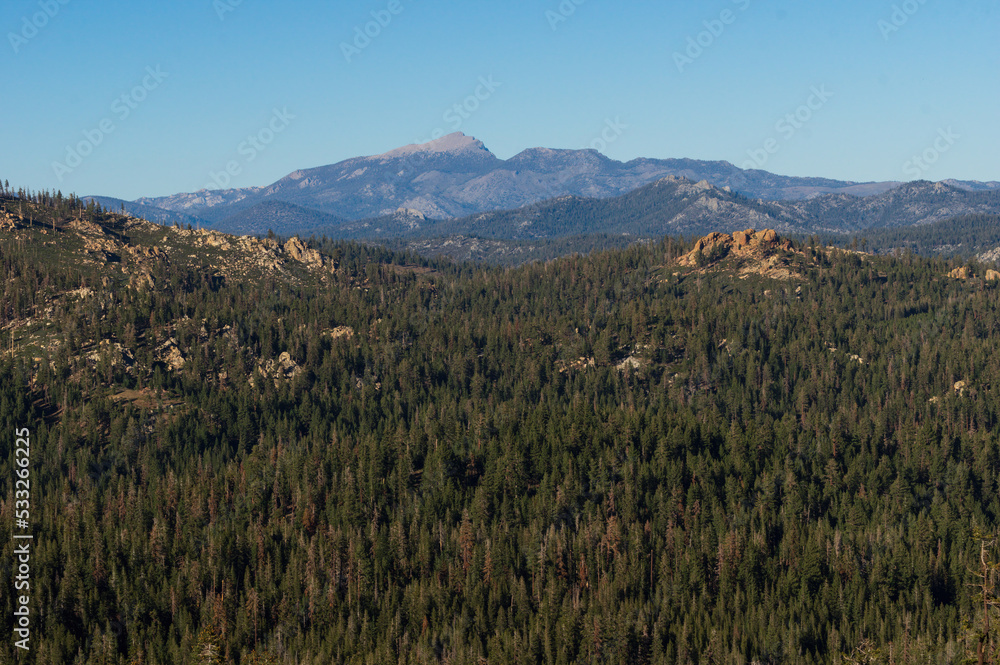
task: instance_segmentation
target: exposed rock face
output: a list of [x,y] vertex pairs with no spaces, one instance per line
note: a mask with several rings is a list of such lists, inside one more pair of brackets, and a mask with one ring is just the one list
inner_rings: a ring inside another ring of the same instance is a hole
[[339,326],[331,330],[323,332],[324,334],[329,336],[335,340],[341,338],[351,338],[355,335],[353,328],[346,326]]
[[294,362],[288,352],[282,352],[279,356],[277,360],[269,360],[265,365],[267,373],[273,375],[278,378],[292,378],[301,371],[297,363]]
[[91,237],[83,236],[84,246],[84,250],[89,253],[98,254],[110,254],[115,252],[118,248],[114,241],[103,237]]
[[791,241],[781,239],[774,230],[770,229],[757,232],[753,228],[729,234],[714,232],[698,240],[695,244],[693,251],[680,259],[679,264],[690,266],[698,265],[700,256],[703,263],[708,256],[712,262],[728,256],[756,256],[775,251],[781,250],[788,251],[792,249]]
[[81,219],[73,219],[68,222],[69,228],[88,234],[103,235],[104,233],[103,229],[98,225],[90,221]]
[[[282,245],[276,239],[247,236],[234,236],[212,230],[201,229],[194,231],[179,229],[172,231],[183,238],[192,238],[196,247],[207,247],[221,250],[226,253],[216,265],[221,273],[228,276],[242,276],[254,270],[263,270],[268,272],[283,273],[289,259],[305,264],[308,268],[325,268],[331,271],[336,269],[336,265],[316,250],[310,249],[303,241],[296,237],[291,238]],[[157,247],[144,250],[143,257],[166,260],[166,255]]]
[[801,277],[787,252],[795,252],[794,247],[790,241],[782,238],[772,229],[757,231],[752,228],[730,234],[714,232],[698,240],[691,252],[679,259],[678,264],[686,267],[706,268],[721,263],[738,271],[741,280],[756,276],[774,279],[789,279]]
[[[955,279],[967,280],[978,276],[967,266],[961,266],[963,267],[956,268],[948,273],[948,277]],[[993,269],[989,269],[985,272],[984,279],[988,281],[1000,280],[1000,272]]]
[[157,354],[162,361],[173,371],[178,371],[183,368],[186,363],[184,356],[174,338],[170,338],[157,349]]
[[5,231],[13,230],[17,228],[16,220],[13,215],[9,214],[5,209],[0,214],[0,230]]
[[308,248],[298,237],[294,237],[285,242],[283,249],[292,259],[306,264],[313,267],[323,267],[323,257],[318,251]]
[[559,372],[562,373],[575,370],[587,370],[585,369],[596,367],[596,362],[594,357],[580,357],[576,360],[569,361],[557,360],[556,362],[556,366]]
[[95,364],[99,363],[102,359],[107,359],[112,367],[123,367],[127,372],[131,373],[134,363],[134,357],[130,349],[126,348],[122,344],[105,339],[100,341],[96,349],[87,354],[87,358],[90,363]]
[[975,257],[982,263],[995,264],[1000,264],[1000,247],[997,247],[979,254]]
[[[177,263],[181,268],[193,266],[208,270],[213,281],[255,279],[264,274],[277,275],[292,280],[300,279],[306,271],[323,278],[339,269],[336,261],[307,246],[301,239],[293,238],[282,244],[277,239],[230,235],[213,230],[166,227],[126,215],[114,215],[111,219],[101,223],[78,219],[59,221],[60,231],[76,237],[79,242],[67,247],[74,255],[74,260],[86,265],[99,267],[103,273],[99,278],[102,285],[108,287],[120,282],[135,290],[158,289],[165,273],[162,268]],[[18,234],[26,226],[0,204],[0,231],[7,228]],[[38,228],[37,233],[48,235],[52,229]]]
[[154,289],[156,286],[156,282],[155,278],[147,266],[141,266],[138,271],[131,274],[129,278],[129,287],[137,289]]
[[616,368],[620,371],[626,371],[632,369],[641,369],[644,365],[644,361],[641,359],[634,356],[629,356],[616,365]]
[[168,256],[163,250],[156,246],[146,247],[139,245],[131,245],[126,247],[126,249],[138,258],[144,258],[162,261],[168,261]]
[[396,210],[397,214],[405,215],[415,217],[421,220],[427,219],[422,211],[412,208],[405,208],[401,207]]
[[208,232],[205,238],[205,242],[209,245],[224,250],[230,249],[230,245],[226,236],[217,232]]
[[[281,381],[293,379],[302,372],[302,368],[293,360],[288,352],[282,352],[277,359],[272,359],[258,363],[258,371],[266,377],[272,378],[276,387],[280,385]],[[251,387],[255,387],[255,381],[253,376],[249,381]]]

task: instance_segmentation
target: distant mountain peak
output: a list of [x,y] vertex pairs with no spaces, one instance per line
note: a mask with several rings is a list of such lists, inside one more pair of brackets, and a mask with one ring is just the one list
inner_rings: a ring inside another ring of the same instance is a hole
[[562,169],[576,167],[586,167],[601,168],[604,164],[617,163],[601,153],[592,149],[577,150],[573,149],[554,149],[542,147],[527,148],[505,161],[508,168],[525,168],[537,170],[548,168]]
[[417,153],[483,154],[493,156],[481,141],[462,132],[455,132],[425,143],[407,145],[376,156],[374,158],[388,159],[405,157]]
[[[721,214],[711,205],[743,205],[743,199],[788,203],[767,210],[782,211],[777,220],[764,213],[742,217],[738,224],[778,227],[783,232],[816,223],[817,215],[829,217],[834,207],[852,205],[884,210],[882,198],[858,204],[852,198],[879,196],[903,183],[857,183],[820,178],[788,177],[761,171],[744,171],[727,162],[686,159],[660,159],[639,158],[623,163],[592,149],[528,148],[506,160],[499,159],[476,138],[459,131],[423,143],[404,146],[381,154],[353,157],[337,163],[298,170],[269,185],[242,189],[210,190],[137,201],[156,219],[175,219],[173,212],[211,224],[247,225],[256,229],[266,208],[254,208],[265,199],[297,205],[298,223],[313,223],[316,212],[356,222],[392,214],[400,208],[418,210],[429,219],[459,219],[480,213],[518,209],[568,194],[597,199],[621,196],[656,182],[665,196],[677,192],[704,207],[703,214]],[[935,201],[956,195],[945,183],[937,191],[920,190],[915,193]],[[966,192],[1000,189],[1000,183],[958,183]],[[857,223],[876,223],[872,217],[863,217]],[[288,215],[282,215],[281,224],[291,225]],[[912,189],[898,191],[898,196],[909,196]],[[674,227],[689,223],[678,218]]]

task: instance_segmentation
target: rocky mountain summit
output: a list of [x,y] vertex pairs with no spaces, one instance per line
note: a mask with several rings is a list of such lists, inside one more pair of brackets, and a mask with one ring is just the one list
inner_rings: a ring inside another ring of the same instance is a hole
[[696,241],[691,251],[680,258],[677,262],[679,266],[700,269],[706,269],[722,265],[736,268],[741,279],[756,275],[774,279],[787,279],[800,276],[792,259],[803,259],[802,253],[797,251],[791,241],[782,238],[772,229],[757,231],[752,228],[731,233],[713,232]]
[[[619,162],[591,149],[528,148],[506,160],[496,156],[479,139],[456,132],[426,143],[405,145],[377,155],[354,157],[332,164],[294,171],[270,185],[223,189],[209,189],[127,201],[101,196],[89,197],[109,209],[124,209],[133,215],[157,221],[244,234],[318,234],[334,238],[397,239],[427,222],[474,219],[481,215],[501,215],[570,198],[604,200],[627,197],[648,186],[669,179],[683,180],[706,190],[718,189],[718,196],[707,196],[670,220],[660,220],[658,233],[703,233],[708,227],[732,230],[748,226],[814,233],[843,233],[878,228],[926,224],[962,215],[1000,213],[1000,183],[950,180],[938,183],[858,182],[809,177],[782,176],[755,169],[744,170],[726,161],[640,158]],[[507,239],[541,237],[530,232],[509,234]],[[471,228],[452,232],[467,235],[479,233]],[[581,233],[603,233],[590,227]]]
[[[637,159],[621,163],[593,150],[529,148],[506,160],[496,157],[479,139],[457,132],[427,143],[407,145],[378,155],[352,158],[330,165],[298,170],[268,186],[181,193],[169,196],[138,199],[135,204],[200,218],[223,230],[247,231],[259,217],[254,208],[265,202],[279,202],[300,207],[294,213],[301,217],[329,213],[352,221],[386,216],[400,208],[415,210],[430,218],[446,219],[499,210],[514,209],[566,195],[596,198],[621,196],[670,175],[769,200],[789,199],[802,200],[826,193],[869,195],[885,192],[899,183],[856,183],[814,178],[792,178],[759,171],[745,171],[727,162],[684,159]],[[282,218],[281,224],[296,223]]]
[[[457,132],[429,142],[404,146],[376,155],[350,158],[337,163],[295,171],[268,186],[210,190],[138,199],[134,203],[102,198],[104,205],[134,207],[144,216],[161,220],[171,214],[198,218],[221,230],[259,233],[266,218],[275,217],[272,228],[281,233],[298,232],[329,214],[350,222],[387,216],[400,208],[414,210],[431,219],[450,219],[522,207],[568,195],[592,198],[609,198],[623,195],[668,176],[704,183],[757,200],[797,202],[800,215],[822,215],[828,207],[845,205],[849,200],[875,197],[901,186],[899,182],[862,183],[821,178],[780,176],[763,171],[741,169],[726,161],[639,158],[622,163],[591,149],[528,148],[506,160],[498,158],[479,139]],[[994,191],[996,183],[968,183],[949,181],[948,188],[968,192]],[[882,211],[873,209],[867,212],[870,218]]]
[[793,247],[790,241],[781,239],[773,229],[759,231],[748,229],[730,234],[714,232],[696,241],[692,251],[680,259],[681,265],[695,265],[706,260],[714,262],[730,256],[738,258],[757,257],[779,250],[792,251]]

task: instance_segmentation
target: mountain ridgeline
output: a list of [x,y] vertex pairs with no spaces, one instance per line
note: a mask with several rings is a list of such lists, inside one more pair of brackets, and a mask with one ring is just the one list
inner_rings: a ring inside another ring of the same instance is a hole
[[[42,194],[0,197],[0,328],[0,422],[6,432],[29,427],[32,444],[32,646],[16,656],[11,639],[0,643],[0,659],[30,663],[524,663],[826,663],[884,654],[914,664],[969,662],[983,644],[997,657],[995,591],[977,597],[985,562],[997,558],[988,536],[1000,527],[1000,356],[995,352],[1000,281],[947,276],[962,264],[908,254],[878,256],[789,241],[770,229],[719,232],[692,243],[673,239],[502,269],[427,259],[353,242],[238,238],[211,231],[165,227]],[[14,475],[14,457],[0,458],[0,474]],[[11,540],[13,520],[2,520],[0,538]]]
[[[558,256],[556,249],[583,251],[595,248],[609,248],[636,241],[647,241],[667,235],[680,236],[702,235],[717,230],[729,232],[747,228],[772,228],[796,237],[819,236],[828,244],[847,245],[854,236],[870,238],[873,250],[909,249],[918,253],[969,256],[995,262],[1000,240],[995,222],[1000,212],[1000,191],[969,192],[939,183],[920,182],[908,184],[881,195],[861,199],[831,195],[806,202],[761,201],[718,189],[705,182],[695,183],[680,178],[668,177],[623,196],[605,199],[563,197],[515,210],[481,214],[459,219],[431,220],[403,212],[381,218],[312,229],[310,233],[332,237],[374,240],[425,254],[468,258],[479,257],[499,264]],[[525,243],[543,252],[524,252]],[[455,251],[463,246],[478,248],[467,252]]]
[[[742,170],[729,163],[680,159],[636,159],[622,164],[593,150],[529,149],[502,161],[477,140],[458,132],[425,144],[405,146],[380,155],[353,158],[331,165],[296,171],[268,186],[195,192],[128,201],[95,197],[105,207],[163,222],[198,225],[234,233],[261,233],[263,224],[282,236],[314,229],[334,238],[396,239],[415,230],[408,224],[398,228],[399,211],[410,211],[430,220],[450,222],[439,227],[469,236],[488,225],[491,238],[513,239],[536,237],[540,233],[568,227],[568,220],[542,221],[538,230],[504,227],[499,218],[513,219],[527,209],[530,216],[540,207],[563,217],[577,213],[593,223],[593,215],[623,215],[622,219],[602,219],[578,233],[599,234],[604,227],[651,229],[650,233],[702,233],[712,227],[711,210],[678,213],[679,202],[656,202],[665,212],[655,219],[625,209],[635,205],[629,200],[607,204],[571,202],[579,210],[558,210],[558,204],[569,199],[608,200],[625,197],[668,178],[721,190],[707,195],[725,208],[717,216],[718,223],[736,229],[765,223],[789,231],[848,233],[870,228],[925,224],[953,215],[997,213],[994,196],[1000,183],[947,181],[930,186],[926,183],[858,183],[825,179],[781,176],[757,170]],[[734,208],[728,196],[740,196],[742,209]]]
[[637,159],[624,163],[613,160],[594,150],[527,149],[507,160],[498,159],[478,140],[457,132],[425,144],[405,146],[380,155],[353,158],[331,165],[296,171],[269,186],[224,190],[207,190],[164,197],[138,199],[139,203],[202,217],[212,223],[265,200],[279,200],[357,220],[381,216],[406,207],[435,218],[460,217],[486,211],[515,208],[564,195],[604,198],[621,195],[669,175],[697,181],[703,180],[763,199],[797,199],[828,192],[867,194],[883,192],[899,183],[854,183],[815,178],[792,178],[759,171],[744,171],[728,163],[681,159]]

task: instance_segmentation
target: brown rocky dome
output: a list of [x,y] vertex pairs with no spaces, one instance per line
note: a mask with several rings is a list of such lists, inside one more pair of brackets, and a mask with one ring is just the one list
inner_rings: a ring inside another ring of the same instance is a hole
[[793,247],[790,241],[782,238],[772,229],[757,231],[752,228],[730,234],[714,232],[698,240],[692,251],[679,260],[680,265],[694,266],[708,262],[714,262],[728,256],[759,258],[766,254],[781,250],[790,251]]

